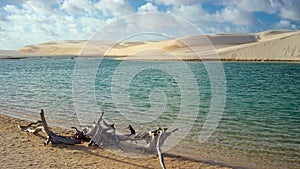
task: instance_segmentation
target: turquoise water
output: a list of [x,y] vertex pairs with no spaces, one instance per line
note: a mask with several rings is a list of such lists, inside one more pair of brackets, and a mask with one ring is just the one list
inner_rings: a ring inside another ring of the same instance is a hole
[[[205,143],[199,143],[198,139],[211,105],[212,91],[215,89],[211,85],[209,76],[202,62],[181,62],[192,72],[194,79],[190,79],[180,68],[180,62],[153,62],[102,60],[93,82],[87,82],[82,78],[76,78],[90,86],[96,85],[94,89],[80,92],[91,94],[95,93],[95,98],[98,110],[105,112],[106,119],[116,125],[118,131],[126,132],[126,125],[131,124],[139,131],[149,130],[159,126],[172,126],[181,110],[182,92],[193,92],[188,97],[190,104],[185,104],[186,110],[198,110],[196,120],[191,115],[181,119],[184,123],[194,125],[188,135],[170,152],[202,160],[212,160],[218,163],[249,168],[300,168],[300,64],[294,63],[274,63],[228,62],[222,63],[226,78],[226,105],[220,123],[210,138]],[[79,119],[75,112],[74,91],[73,85],[76,60],[65,58],[34,58],[18,60],[0,60],[0,112],[6,114],[22,118],[37,119],[41,108],[45,109],[47,118],[52,125],[68,127],[79,125],[79,121],[86,122],[96,121],[99,112],[95,112],[93,107],[85,106],[90,104],[89,98],[85,99],[85,95],[80,95],[79,103],[82,109],[80,115],[85,114]],[[130,80],[129,86],[126,85],[126,77],[121,76],[123,71],[117,71],[120,65],[125,63],[126,70],[140,69]],[[171,74],[166,71],[175,70],[179,78],[185,77],[186,88],[180,87],[180,82]],[[98,66],[94,60],[85,59],[81,61],[88,65]],[[114,98],[124,91],[128,91],[127,98]],[[85,69],[92,74],[93,69],[88,67],[80,68],[76,69]],[[198,88],[196,92],[191,80],[196,82]],[[137,119],[127,119],[127,115]],[[130,106],[125,100],[130,100]],[[167,70],[160,70],[163,66]],[[152,111],[151,107],[156,107]]]

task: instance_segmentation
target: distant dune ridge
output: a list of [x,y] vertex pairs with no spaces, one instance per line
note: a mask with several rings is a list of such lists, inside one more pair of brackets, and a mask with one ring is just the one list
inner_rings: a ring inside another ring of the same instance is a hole
[[127,42],[97,41],[75,40],[51,42],[31,45],[20,48],[17,52],[24,54],[27,56],[54,56],[58,55],[91,56],[112,56],[117,59],[126,60],[200,60],[217,60],[240,61],[300,61],[300,31],[278,31],[272,30],[259,33],[239,34],[225,34],[205,35],[177,38],[177,39],[161,41]]

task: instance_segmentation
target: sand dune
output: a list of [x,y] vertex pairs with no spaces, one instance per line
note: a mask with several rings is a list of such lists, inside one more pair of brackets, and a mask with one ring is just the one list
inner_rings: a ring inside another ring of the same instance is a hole
[[39,54],[42,55],[78,55],[80,54],[82,49],[86,42],[87,41],[58,41],[56,42],[52,42],[44,43],[33,45],[26,46],[18,50],[18,52],[33,53]]
[[[11,50],[0,50],[0,59],[18,59],[18,58],[26,56],[28,54],[21,52],[19,52]],[[27,53],[30,55],[32,55],[32,53]]]
[[55,55],[71,55],[94,56],[113,56],[118,59],[127,60],[200,60],[218,60],[243,61],[300,61],[300,31],[276,31],[272,30],[259,33],[239,34],[226,34],[204,35],[186,37],[170,40],[151,42],[123,42],[99,41],[65,41],[51,42],[26,46],[17,51],[20,52],[24,52],[28,54],[44,56]]

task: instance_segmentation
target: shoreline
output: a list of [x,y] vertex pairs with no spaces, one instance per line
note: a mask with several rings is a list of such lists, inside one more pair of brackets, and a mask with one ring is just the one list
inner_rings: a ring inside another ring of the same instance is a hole
[[[160,168],[159,162],[156,156],[152,157],[133,158],[117,155],[110,152],[99,147],[88,147],[86,143],[75,145],[64,145],[60,144],[56,145],[50,145],[44,146],[43,144],[46,139],[44,135],[36,136],[30,133],[23,132],[18,129],[17,125],[21,124],[22,125],[28,124],[29,121],[20,119],[3,114],[0,113],[0,121],[1,135],[0,142],[2,143],[1,150],[2,154],[1,163],[3,168],[17,168],[21,167],[40,168],[49,168],[53,167],[66,168],[99,168],[103,167],[108,168]],[[230,169],[229,165],[212,161],[194,160],[184,157],[165,153],[164,157],[165,163],[167,168],[196,168],[219,169]],[[61,135],[69,136],[74,133],[74,131],[57,127],[50,126],[53,131]],[[237,169],[242,167],[233,167]]]
[[88,56],[68,55],[48,55],[42,56],[44,55],[38,56],[30,56],[26,55],[28,56],[19,56],[9,57],[11,56],[5,57],[0,57],[0,60],[19,60],[23,59],[42,58],[67,58],[74,59],[76,60],[77,58],[84,59],[106,59],[111,60],[130,61],[141,61],[160,62],[247,62],[270,63],[277,63],[275,62],[282,63],[300,63],[300,60],[281,60],[273,59],[275,60],[269,59],[266,60],[262,59],[119,59],[123,57],[115,56]]

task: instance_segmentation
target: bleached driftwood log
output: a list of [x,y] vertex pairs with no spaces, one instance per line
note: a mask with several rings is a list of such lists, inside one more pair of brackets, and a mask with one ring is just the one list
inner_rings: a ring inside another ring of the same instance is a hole
[[90,131],[86,133],[87,136],[91,138],[91,139],[88,145],[90,146],[93,145],[103,146],[108,145],[117,145],[120,141],[117,134],[115,132],[116,128],[115,130],[114,124],[108,124],[103,118],[103,116],[104,112],[102,112],[97,122],[94,127]]
[[102,120],[104,112],[102,112],[96,124],[91,130],[86,133],[87,136],[92,137],[96,134],[97,129],[97,125],[99,125]]
[[116,145],[121,142],[130,140],[131,141],[145,140],[146,142],[146,146],[145,144],[144,149],[147,153],[151,153],[156,152],[157,141],[159,136],[160,136],[160,141],[159,145],[162,146],[167,138],[168,137],[174,132],[178,130],[179,129],[176,129],[170,132],[167,131],[167,128],[157,128],[159,129],[152,131],[147,132],[149,133],[140,134],[132,133],[132,131],[136,131],[131,127],[133,126],[129,125],[131,132],[131,134],[116,134],[116,130],[113,124],[109,125],[103,118],[104,113],[101,113],[101,114],[94,128],[93,128],[88,132],[85,134],[90,137],[91,137],[90,145],[96,145],[100,146],[110,144],[108,145],[116,144]]
[[60,136],[52,132],[49,128],[45,119],[44,115],[44,111],[42,109],[40,115],[42,121],[43,129],[43,130],[46,134],[48,139],[45,144],[46,144],[46,145],[50,143],[55,144],[61,143],[70,145],[79,144],[81,143],[81,141],[76,139],[71,138],[62,136]]
[[[167,131],[167,128],[158,128],[157,130],[151,131],[147,133],[141,134],[136,134],[135,131],[131,125],[129,125],[129,128],[131,132],[131,134],[121,135],[116,134],[114,125],[109,125],[103,118],[103,113],[102,113],[94,128],[88,133],[92,137],[91,141],[89,145],[94,145],[103,146],[107,144],[108,143],[118,145],[120,142],[125,141],[131,140],[136,142],[140,140],[144,140],[146,141],[146,145],[142,147],[144,154],[145,152],[151,154],[157,152],[161,166],[164,169],[166,168],[164,162],[163,156],[161,151],[161,147],[164,143],[167,138],[173,133],[177,131],[179,129],[175,129],[171,132]],[[107,132],[111,130],[114,130],[111,132]],[[102,121],[103,125],[102,127],[101,123]]]
[[33,122],[25,126],[19,125],[18,124],[18,128],[22,131],[23,131],[31,133],[36,134],[40,131],[42,131],[42,121],[38,120],[37,122]]
[[[21,131],[31,132],[30,133],[36,134],[40,131],[42,131],[46,134],[47,138],[47,141],[45,142],[45,146],[46,145],[50,143],[55,144],[61,143],[70,145],[79,144],[81,143],[81,141],[77,139],[72,138],[63,136],[60,136],[52,132],[49,128],[44,116],[44,112],[45,111],[41,110],[40,117],[41,117],[41,121],[38,121],[34,123],[31,123],[26,126],[17,125]],[[37,125],[34,129],[28,128],[35,124],[37,124]]]
[[165,132],[161,131],[160,133],[159,131],[159,137],[158,135],[157,143],[156,147],[159,158],[159,159],[162,169],[166,169],[164,162],[163,156],[161,150],[161,143],[160,145],[162,136]]
[[[55,144],[60,143],[72,145],[75,144],[79,144],[82,142],[79,140],[89,141],[89,146],[93,145],[102,146],[111,145],[115,145],[120,148],[119,145],[122,142],[131,141],[135,142],[145,140],[146,144],[142,147],[135,146],[142,149],[144,153],[152,154],[156,152],[158,153],[160,163],[163,169],[165,169],[164,159],[161,151],[161,147],[164,143],[167,138],[173,133],[179,129],[175,129],[171,132],[167,131],[167,128],[159,128],[156,130],[141,134],[137,134],[131,125],[128,126],[131,132],[130,134],[116,134],[116,129],[113,124],[108,124],[103,118],[104,113],[102,112],[99,118],[94,127],[92,127],[89,131],[85,128],[84,130],[80,131],[75,127],[71,127],[76,130],[75,138],[60,136],[52,132],[49,128],[44,115],[44,111],[42,109],[40,115],[42,121],[36,121],[38,122],[31,123],[26,126],[17,126],[23,131],[30,132],[36,135],[39,131],[43,131],[47,136],[47,140],[45,144],[49,144],[50,143]],[[34,129],[30,129],[33,125],[37,125]],[[133,142],[131,145],[135,145]]]

